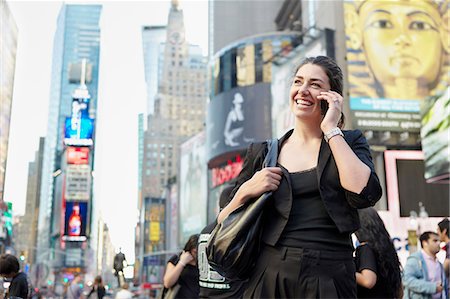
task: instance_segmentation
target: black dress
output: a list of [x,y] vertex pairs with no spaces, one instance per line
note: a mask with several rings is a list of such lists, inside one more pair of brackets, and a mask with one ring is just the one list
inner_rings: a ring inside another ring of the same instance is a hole
[[[180,289],[176,297],[177,298],[199,298],[199,272],[198,267],[190,264],[187,264],[182,271],[179,278],[177,282],[180,285]],[[171,263],[176,266],[179,261],[179,255],[174,255],[169,259],[168,263]]]

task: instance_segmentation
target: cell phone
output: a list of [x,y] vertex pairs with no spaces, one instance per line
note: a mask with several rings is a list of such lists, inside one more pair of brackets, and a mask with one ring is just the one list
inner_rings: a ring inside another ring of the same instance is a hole
[[320,105],[321,107],[321,111],[322,115],[325,115],[328,109],[328,105],[329,106],[327,101],[325,100],[321,100]]

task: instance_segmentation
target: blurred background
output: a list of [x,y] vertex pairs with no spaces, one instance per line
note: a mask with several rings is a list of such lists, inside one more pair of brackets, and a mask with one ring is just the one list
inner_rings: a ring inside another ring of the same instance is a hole
[[310,1],[300,0],[206,0],[70,2],[48,1],[1,1],[0,180],[0,251],[15,254],[36,288],[59,295],[77,272],[82,274],[87,287],[100,274],[110,290],[114,290],[119,284],[114,259],[124,254],[122,279],[131,284],[134,292],[142,297],[155,297],[161,288],[166,262],[171,255],[179,252],[188,238],[214,220],[218,212],[218,199],[223,188],[239,174],[249,143],[283,135],[295,123],[288,106],[288,93],[295,67],[305,57],[323,55],[334,57],[344,72],[346,129],[361,129],[370,145],[375,166],[383,187],[383,195],[376,207],[394,241],[401,261],[417,248],[417,233],[436,229],[438,221],[449,216],[450,149],[449,32],[449,0],[422,0],[414,2],[363,0]]

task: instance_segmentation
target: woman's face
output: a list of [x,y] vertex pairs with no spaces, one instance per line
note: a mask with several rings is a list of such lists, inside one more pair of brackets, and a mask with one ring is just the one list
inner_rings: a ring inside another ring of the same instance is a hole
[[323,91],[329,91],[330,87],[329,78],[320,66],[312,64],[304,64],[297,72],[293,80],[290,91],[290,108],[296,117],[312,117],[321,119],[321,115],[320,100],[316,97]]
[[370,65],[378,81],[387,83],[392,82],[396,78],[409,78],[418,80],[424,84],[428,84],[434,81],[439,74],[442,52],[442,48],[439,29],[441,17],[434,6],[426,1],[374,1],[367,1],[360,9],[360,18],[363,29],[363,44]]

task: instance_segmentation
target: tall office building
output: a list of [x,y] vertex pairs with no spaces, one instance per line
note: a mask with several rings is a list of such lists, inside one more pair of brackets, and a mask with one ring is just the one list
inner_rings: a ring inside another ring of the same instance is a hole
[[[283,5],[283,1],[277,0],[250,0],[246,1],[234,0],[221,1],[223,0],[209,0],[209,56],[211,57],[221,49],[231,43],[243,38],[263,33],[272,32],[277,30],[277,26],[275,22],[278,12]],[[292,0],[292,2],[300,0]]]
[[3,196],[7,159],[11,112],[13,92],[17,45],[18,31],[17,26],[10,11],[8,4],[4,0],[0,0],[0,34],[1,38],[0,49],[0,71],[1,75],[0,94],[0,201],[4,200]]
[[199,132],[204,128],[205,108],[207,93],[206,70],[206,58],[202,56],[200,47],[188,44],[184,37],[185,33],[183,17],[183,12],[178,6],[177,1],[173,1],[170,11],[167,29],[167,39],[164,49],[163,62],[161,70],[161,80],[159,80],[158,93],[155,103],[154,114],[148,116],[148,123],[145,135],[144,164],[142,184],[143,196],[160,197],[164,187],[169,178],[177,174],[178,160],[178,147],[183,141]]
[[160,77],[160,73],[158,72],[160,63],[160,53],[161,49],[164,49],[164,43],[166,39],[166,26],[142,26],[142,41],[144,60],[144,66],[147,97],[147,114],[153,114],[155,98],[158,91],[158,84]]
[[6,246],[10,246],[7,235],[5,223],[2,219],[3,212],[7,212],[7,207],[4,201],[4,188],[7,160],[8,147],[12,102],[16,55],[18,30],[7,3],[3,0],[0,0],[0,36],[1,40],[0,45],[0,119],[0,253],[4,252]]
[[205,109],[207,96],[206,59],[202,54],[200,47],[188,43],[185,39],[183,12],[180,8],[177,1],[173,0],[169,14],[165,46],[159,47],[158,92],[155,101],[153,114],[148,115],[147,129],[144,134],[142,172],[140,221],[137,239],[140,243],[136,251],[136,263],[142,266],[139,271],[139,276],[143,282],[161,282],[166,260],[166,256],[152,256],[153,252],[165,250],[166,241],[165,228],[165,201],[163,192],[170,179],[178,175],[179,151],[180,144],[204,129]]
[[[38,241],[38,262],[44,262],[56,266],[64,266],[64,256],[62,261],[57,259],[55,252],[60,252],[59,248],[62,243],[62,221],[65,216],[62,212],[68,207],[65,203],[67,191],[62,189],[67,175],[66,165],[68,162],[65,139],[71,134],[70,128],[78,129],[90,120],[95,119],[96,113],[99,64],[100,36],[99,22],[102,5],[71,5],[63,4],[58,17],[57,28],[54,39],[51,86],[49,106],[47,133],[45,143],[38,227],[38,233],[40,237]],[[73,99],[73,93],[81,87],[85,95],[80,95],[79,102]],[[75,160],[85,155],[85,150],[75,150]],[[93,165],[92,160],[94,154],[91,149],[89,159],[89,165]],[[74,120],[77,121],[78,127],[74,126]],[[85,185],[90,189],[90,183]]]
[[[26,253],[27,263],[34,264],[36,258],[37,228],[39,211],[40,189],[42,174],[42,165],[43,159],[45,138],[41,137],[39,141],[39,147],[35,154],[35,160],[29,163],[28,170],[28,177],[26,199],[25,213],[20,226],[19,235],[14,236],[15,243],[17,251],[25,251]],[[17,241],[20,241],[21,245],[19,249]]]

